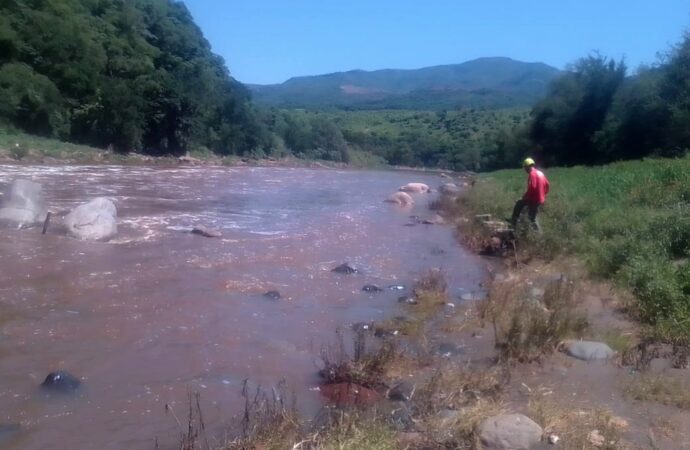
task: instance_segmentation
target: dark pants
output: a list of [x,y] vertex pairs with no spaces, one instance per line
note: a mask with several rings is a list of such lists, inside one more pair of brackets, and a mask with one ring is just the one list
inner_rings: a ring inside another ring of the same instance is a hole
[[520,198],[515,204],[513,212],[511,219],[511,224],[515,227],[518,219],[523,209],[527,206],[528,212],[528,216],[532,226],[535,231],[541,232],[541,228],[537,221],[537,215],[539,211],[539,204],[528,202]]

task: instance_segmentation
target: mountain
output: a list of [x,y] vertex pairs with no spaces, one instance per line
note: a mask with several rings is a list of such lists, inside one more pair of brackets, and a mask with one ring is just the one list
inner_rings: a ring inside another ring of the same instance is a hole
[[387,69],[372,71],[355,70],[314,76],[294,77],[281,84],[267,85],[248,85],[256,103],[284,107],[335,107],[349,109],[448,109],[462,106],[494,108],[516,106],[529,106],[545,95],[548,84],[560,74],[560,70],[542,63],[527,63],[503,57],[479,58],[459,64],[436,66],[412,70]]

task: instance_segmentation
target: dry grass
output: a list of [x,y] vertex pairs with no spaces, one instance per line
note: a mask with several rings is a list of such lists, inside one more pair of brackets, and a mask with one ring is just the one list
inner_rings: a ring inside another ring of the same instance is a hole
[[413,290],[414,295],[418,302],[414,307],[414,311],[417,317],[421,319],[428,319],[438,312],[441,306],[448,302],[448,287],[444,271],[438,268],[432,268],[423,273],[414,285]]
[[379,418],[363,416],[358,413],[350,411],[351,412],[340,412],[325,430],[314,434],[310,439],[302,441],[300,446],[290,448],[299,449],[330,450],[359,450],[363,449],[380,450],[393,450],[398,448],[394,430]]
[[[553,434],[559,437],[558,448],[566,450],[579,450],[587,448],[598,448],[606,450],[614,450],[627,448],[621,437],[621,433],[626,426],[628,422],[614,416],[610,411],[603,409],[574,410],[564,406],[551,399],[535,395],[530,399],[528,415],[544,428],[545,435]],[[599,445],[594,445],[594,441],[600,439]]]
[[494,284],[486,300],[478,304],[481,319],[490,323],[493,329],[496,344],[503,359],[527,362],[539,359],[545,354],[552,353],[563,339],[571,337],[579,337],[587,327],[586,317],[577,310],[577,304],[574,294],[574,284],[562,279],[550,283],[546,287],[542,302],[529,297],[525,283],[518,280]]
[[656,375],[643,375],[636,378],[626,386],[625,391],[626,395],[636,400],[643,401],[651,401],[677,407],[681,409],[690,410],[690,384],[677,379],[666,376]]

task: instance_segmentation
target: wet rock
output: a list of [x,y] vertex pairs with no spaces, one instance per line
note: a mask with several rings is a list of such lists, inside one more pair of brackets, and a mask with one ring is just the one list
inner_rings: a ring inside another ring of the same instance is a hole
[[263,294],[264,297],[273,300],[279,300],[281,299],[281,295],[279,291],[273,290],[272,290]]
[[405,286],[401,285],[389,285],[388,288],[390,290],[404,290],[406,289]]
[[452,195],[457,194],[460,192],[460,188],[454,183],[445,183],[440,187],[439,191],[443,194],[448,195]]
[[113,202],[106,198],[99,197],[77,207],[64,217],[64,223],[69,233],[73,236],[79,239],[96,241],[109,239],[117,234],[117,211]]
[[9,187],[5,193],[2,208],[0,208],[0,219],[19,224],[29,224],[40,223],[44,221],[47,214],[47,210],[41,184],[26,180],[19,179],[14,181]]
[[203,226],[199,225],[194,227],[190,233],[198,235],[205,237],[212,238],[218,238],[222,237],[222,233],[218,230],[207,228]]
[[417,299],[415,297],[411,296],[402,296],[398,298],[398,302],[410,305],[417,305],[418,303]]
[[374,328],[372,323],[362,322],[357,322],[359,323],[354,323],[352,326],[352,330],[357,333],[363,332],[370,331]]
[[379,402],[384,398],[374,390],[352,383],[337,383],[324,385],[320,387],[320,393],[327,401],[337,407],[358,406],[369,406]]
[[393,387],[389,390],[387,395],[390,400],[407,402],[411,400],[414,395],[416,388],[416,384],[410,381],[404,381],[399,383]]
[[532,448],[540,442],[542,437],[543,431],[541,427],[529,418],[521,414],[504,414],[489,418],[482,422],[479,428],[479,437],[483,447],[487,450],[528,450]]
[[460,300],[465,301],[471,301],[475,298],[474,297],[472,293],[464,293],[459,296]]
[[356,274],[360,273],[359,270],[353,267],[348,263],[344,263],[340,265],[331,270],[333,272],[341,274]]
[[390,203],[396,204],[402,206],[410,206],[414,205],[414,200],[410,195],[405,192],[396,192],[388,197],[383,201]]
[[443,357],[449,358],[455,356],[461,355],[464,351],[462,346],[457,345],[453,343],[442,343],[435,348],[435,353]]
[[381,292],[384,290],[378,286],[371,284],[369,284],[362,287],[362,291],[370,293],[376,293]]
[[562,350],[567,354],[578,359],[589,361],[596,360],[604,360],[613,358],[615,356],[615,352],[605,343],[589,341],[580,341],[570,340],[561,343]]
[[409,193],[429,193],[430,191],[429,186],[423,183],[409,183],[400,187],[398,191]]
[[435,246],[430,249],[430,254],[434,256],[437,256],[445,254],[446,252],[443,248]]
[[65,371],[56,371],[49,374],[41,385],[43,389],[53,392],[66,393],[71,393],[78,389],[81,384],[81,381],[73,375]]

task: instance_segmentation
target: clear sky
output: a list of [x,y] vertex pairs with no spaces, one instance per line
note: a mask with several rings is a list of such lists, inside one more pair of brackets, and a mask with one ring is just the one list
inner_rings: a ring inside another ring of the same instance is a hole
[[624,57],[632,69],[643,63],[655,63],[658,52],[667,50],[681,39],[683,33],[690,25],[690,1],[670,0],[400,0],[184,0],[215,52],[224,57],[233,76],[241,82],[265,84],[282,82],[293,76],[312,75],[354,69],[413,68],[456,63],[484,56],[506,56],[525,61],[540,61],[561,68],[594,50],[615,58]]

